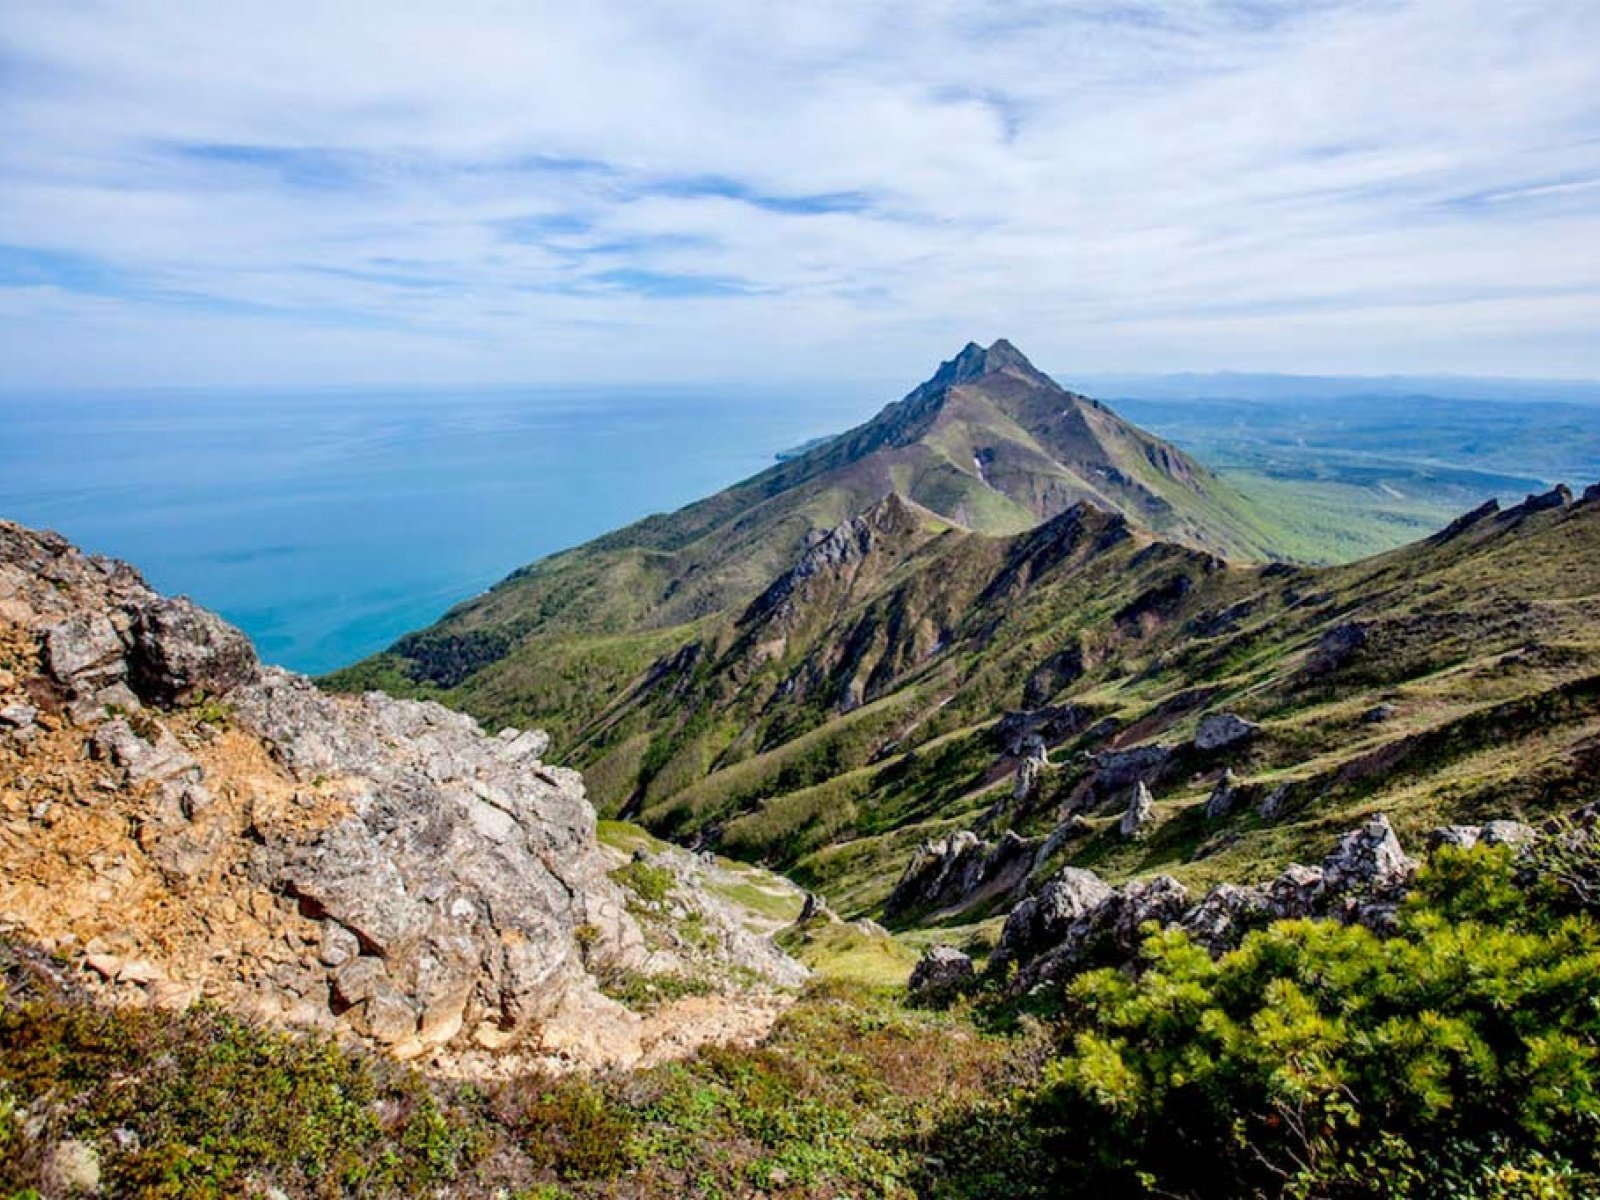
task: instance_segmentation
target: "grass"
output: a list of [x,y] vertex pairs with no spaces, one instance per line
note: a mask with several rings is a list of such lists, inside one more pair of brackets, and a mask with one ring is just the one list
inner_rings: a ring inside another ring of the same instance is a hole
[[779,935],[779,944],[789,953],[820,976],[873,988],[889,989],[904,986],[918,958],[918,952],[886,933],[869,932],[852,923],[819,919],[802,926],[795,926]]

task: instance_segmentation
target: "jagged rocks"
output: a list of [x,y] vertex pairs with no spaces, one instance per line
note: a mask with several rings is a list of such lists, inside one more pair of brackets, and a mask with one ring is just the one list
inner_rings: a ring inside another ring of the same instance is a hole
[[1207,752],[1217,751],[1249,740],[1259,731],[1260,726],[1231,712],[1209,714],[1201,720],[1195,738],[1196,749]]
[[1119,822],[1119,832],[1126,840],[1142,836],[1148,826],[1155,821],[1155,813],[1153,797],[1143,781],[1138,781],[1131,791],[1127,805]]
[[1058,741],[1081,730],[1090,721],[1091,713],[1075,704],[1006,712],[995,726],[995,736],[1004,753],[1013,757],[1020,757],[1036,739],[1048,743]]
[[1258,805],[1256,811],[1261,820],[1270,821],[1276,820],[1287,808],[1293,793],[1293,785],[1287,781],[1277,785],[1266,795]]
[[1237,782],[1231,769],[1225,769],[1217,781],[1204,806],[1203,815],[1207,821],[1216,821],[1224,819],[1232,812],[1240,797]]
[[[259,665],[243,635],[187,601],[159,598],[126,566],[81,555],[63,540],[0,521],[0,613],[10,636],[33,641],[46,676],[27,680],[64,699],[74,725],[52,720],[29,753],[48,752],[68,785],[39,811],[39,833],[15,851],[26,856],[25,879],[10,859],[0,867],[0,916],[43,941],[71,946],[82,923],[114,915],[123,932],[93,949],[96,983],[118,996],[180,1003],[197,993],[271,1019],[321,1026],[385,1047],[397,1055],[475,1053],[474,1045],[538,1056],[560,1053],[561,1027],[607,1028],[606,1013],[636,1027],[639,1019],[601,994],[591,969],[675,970],[680,960],[648,949],[596,836],[595,817],[578,774],[540,761],[549,740],[537,730],[486,736],[473,720],[432,703],[325,695],[302,677]],[[806,974],[769,941],[705,918],[717,963],[785,987]],[[640,1054],[637,1027],[611,1062]],[[60,820],[67,839],[56,849],[45,831]]]
[[1364,711],[1359,719],[1365,724],[1377,724],[1385,722],[1393,718],[1397,710],[1395,705],[1388,703],[1381,703]]
[[1292,865],[1264,887],[1219,884],[1194,904],[1178,881],[1164,874],[1111,889],[1090,871],[1067,867],[1038,892],[1014,907],[1007,919],[994,962],[1019,964],[1016,986],[1025,989],[1097,963],[1127,963],[1136,956],[1143,929],[1149,924],[1180,928],[1215,955],[1236,947],[1247,932],[1275,919],[1314,917],[1361,924],[1387,931],[1419,865],[1402,848],[1387,818],[1379,814],[1343,837],[1319,867]]
[[911,999],[926,1003],[937,1003],[947,1001],[966,989],[975,979],[975,969],[970,957],[954,947],[941,944],[926,949],[913,971],[906,986]]
[[974,833],[963,831],[946,838],[927,842],[918,848],[885,904],[885,916],[894,917],[916,912],[936,911],[965,907],[976,901],[1014,889],[1024,882],[1035,860],[1033,845],[1010,830],[993,843],[981,839]]
[[1536,832],[1532,827],[1521,822],[1506,820],[1494,820],[1482,826],[1468,825],[1449,825],[1434,830],[1429,837],[1430,849],[1445,846],[1469,849],[1479,844],[1516,846],[1524,844],[1536,836]]
[[1215,956],[1238,944],[1244,933],[1260,924],[1271,916],[1271,905],[1260,889],[1223,883],[1212,888],[1198,904],[1186,911],[1178,922],[1178,927]]
[[1349,891],[1360,889],[1379,891],[1404,888],[1419,865],[1404,852],[1387,817],[1379,813],[1364,825],[1346,834],[1323,864],[1325,883],[1331,889]]
[[1157,780],[1171,759],[1174,751],[1172,746],[1160,743],[1151,743],[1122,749],[1098,752],[1093,759],[1095,770],[1089,782],[1089,790],[1092,796],[1103,798],[1119,793],[1137,783],[1151,784]]
[[1573,503],[1573,492],[1564,484],[1558,484],[1548,492],[1541,494],[1529,494],[1518,508],[1521,512],[1527,514],[1568,507]]
[[148,702],[171,704],[191,700],[202,694],[220,695],[253,679],[258,659],[245,635],[183,597],[171,599],[159,598],[133,608],[130,631],[129,676],[134,690]]
[[1012,800],[1017,803],[1023,803],[1033,795],[1045,770],[1051,765],[1044,741],[1038,734],[1031,734],[1025,740],[1019,756],[1013,782]]
[[1520,846],[1532,840],[1536,835],[1534,828],[1522,822],[1511,820],[1495,820],[1487,823],[1481,828],[1480,840],[1487,845],[1497,845]]
[[1111,897],[1114,891],[1090,871],[1068,866],[1059,872],[1041,888],[1037,894],[1024,900],[1013,909],[1006,920],[996,953],[999,960],[1026,962],[1046,950],[1065,941],[1072,927]]

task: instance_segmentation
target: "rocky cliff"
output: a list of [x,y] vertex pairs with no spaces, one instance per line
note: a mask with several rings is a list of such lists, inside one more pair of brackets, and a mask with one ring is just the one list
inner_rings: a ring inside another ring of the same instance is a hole
[[[332,1030],[403,1056],[486,1070],[499,1060],[628,1064],[691,1046],[698,1037],[759,1034],[805,972],[702,884],[703,871],[671,854],[652,867],[696,926],[694,938],[675,937],[628,888],[623,856],[601,845],[579,774],[543,763],[547,737],[510,728],[491,738],[470,718],[427,702],[325,695],[304,678],[260,664],[244,635],[188,601],[158,596],[129,565],[82,554],[62,539],[0,521],[0,929],[56,950],[119,1002],[181,1006],[201,997],[283,1022]],[[668,978],[696,993],[688,1012],[641,1016],[604,993],[601,980]]]

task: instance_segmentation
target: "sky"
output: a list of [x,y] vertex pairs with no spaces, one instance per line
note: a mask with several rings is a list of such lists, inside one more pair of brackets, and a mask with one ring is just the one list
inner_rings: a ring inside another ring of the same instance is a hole
[[0,388],[524,382],[915,381],[968,340],[1006,336],[1057,375],[1215,370],[1600,377],[1600,7],[1591,0],[1193,0],[1045,3],[705,0],[584,2],[95,3],[0,0]]

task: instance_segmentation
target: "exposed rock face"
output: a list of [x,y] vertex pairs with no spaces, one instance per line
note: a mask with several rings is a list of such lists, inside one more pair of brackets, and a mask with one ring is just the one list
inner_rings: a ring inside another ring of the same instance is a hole
[[1023,884],[1035,860],[1034,845],[1009,830],[996,842],[989,842],[966,830],[943,839],[927,842],[918,848],[884,906],[888,918],[911,913],[966,907],[980,899],[1009,891]]
[[1203,811],[1206,820],[1211,821],[1221,820],[1231,813],[1239,798],[1239,790],[1233,772],[1229,768],[1220,776],[1205,804]]
[[1045,951],[1066,941],[1073,926],[1110,899],[1114,891],[1090,871],[1067,866],[1045,884],[1036,895],[1025,899],[1012,910],[1005,923],[996,956],[1003,961],[1029,961]]
[[956,948],[943,944],[930,947],[919,960],[908,981],[908,992],[913,999],[928,1002],[937,1002],[951,999],[975,980],[975,969],[970,957]]
[[1201,720],[1195,739],[1197,749],[1208,752],[1215,751],[1247,741],[1259,731],[1259,726],[1230,712],[1209,714]]
[[1155,819],[1155,814],[1153,798],[1148,788],[1143,781],[1138,781],[1134,786],[1130,794],[1127,806],[1119,823],[1119,831],[1124,838],[1132,838],[1140,836]]
[[1565,484],[1557,484],[1551,491],[1541,494],[1529,494],[1519,509],[1525,513],[1531,513],[1570,506],[1573,501],[1573,494]]
[[[10,678],[40,668],[30,687],[59,697],[62,714],[31,741],[10,743],[31,771],[56,771],[60,801],[28,811],[40,824],[13,855],[0,837],[0,917],[55,945],[82,945],[98,975],[182,1003],[200,993],[274,1019],[330,1027],[404,1055],[514,1049],[531,1055],[567,1050],[551,1032],[573,1025],[635,1031],[617,1059],[638,1058],[638,1019],[600,992],[590,969],[673,970],[682,963],[648,946],[595,836],[595,817],[577,773],[541,762],[549,739],[537,731],[486,736],[472,719],[431,703],[324,695],[304,678],[258,664],[244,635],[186,600],[159,597],[126,565],[83,556],[59,538],[0,522],[0,629]],[[784,985],[805,973],[768,943],[754,951],[741,928],[720,941],[728,960]],[[7,725],[33,726],[20,701],[0,696]],[[74,858],[94,844],[93,869]],[[74,840],[55,845],[56,821]],[[110,889],[96,880],[113,863]]]
[[1095,772],[1090,780],[1089,789],[1091,796],[1104,799],[1122,791],[1136,783],[1148,784],[1156,781],[1171,759],[1173,747],[1160,743],[1150,743],[1122,749],[1100,752],[1094,756]]
[[1469,849],[1479,844],[1520,846],[1538,835],[1533,827],[1521,822],[1509,820],[1494,820],[1481,826],[1469,825],[1448,825],[1435,830],[1430,834],[1429,843],[1431,849],[1446,846]]
[[1037,734],[1031,734],[1025,739],[1015,773],[1013,783],[1012,800],[1018,803],[1024,802],[1036,791],[1041,777],[1050,764],[1044,740]]
[[1010,912],[995,957],[996,963],[1017,962],[1021,967],[1016,984],[1022,990],[1101,962],[1126,962],[1136,954],[1143,927],[1150,922],[1182,929],[1215,955],[1236,947],[1247,931],[1277,919],[1315,917],[1363,924],[1381,931],[1389,927],[1419,865],[1405,853],[1386,817],[1379,815],[1344,836],[1319,867],[1292,865],[1266,886],[1219,885],[1193,903],[1180,883],[1165,874],[1112,889],[1091,872],[1068,867]]

